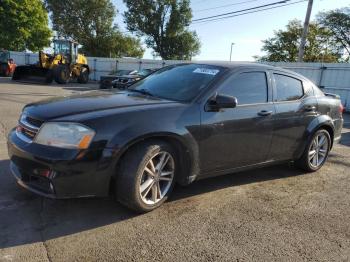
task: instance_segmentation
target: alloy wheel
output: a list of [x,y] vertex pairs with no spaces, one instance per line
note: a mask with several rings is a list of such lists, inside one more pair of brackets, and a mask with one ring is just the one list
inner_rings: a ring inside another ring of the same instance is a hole
[[143,202],[148,205],[152,205],[162,200],[169,190],[172,184],[174,177],[175,163],[173,158],[170,153],[163,151],[155,154],[147,163],[144,168],[143,173],[141,177],[139,188],[140,195]]
[[310,164],[313,168],[317,168],[322,165],[325,161],[327,157],[329,149],[329,141],[325,133],[319,133],[319,134],[315,136],[310,146],[308,155]]

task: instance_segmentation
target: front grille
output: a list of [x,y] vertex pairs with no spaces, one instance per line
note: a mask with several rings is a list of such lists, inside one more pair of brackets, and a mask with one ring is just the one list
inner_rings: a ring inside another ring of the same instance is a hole
[[37,119],[23,114],[20,119],[19,121],[19,125],[17,126],[16,131],[18,137],[26,142],[32,142],[40,128],[43,123],[43,121]]

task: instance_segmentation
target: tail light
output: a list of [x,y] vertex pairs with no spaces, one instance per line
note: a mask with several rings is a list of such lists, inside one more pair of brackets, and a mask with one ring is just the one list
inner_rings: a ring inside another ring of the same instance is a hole
[[339,111],[341,115],[344,111],[344,108],[342,104],[340,102]]

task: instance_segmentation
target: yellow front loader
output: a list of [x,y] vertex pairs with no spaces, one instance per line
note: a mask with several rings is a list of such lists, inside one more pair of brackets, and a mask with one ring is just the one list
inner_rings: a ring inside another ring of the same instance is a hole
[[12,78],[14,80],[35,82],[50,83],[54,80],[60,84],[65,84],[71,80],[76,78],[79,83],[88,83],[90,70],[87,61],[87,59],[84,55],[78,54],[78,44],[72,41],[55,39],[53,42],[54,50],[54,54],[47,54],[42,51],[39,52],[39,63],[32,65],[27,65],[17,66]]

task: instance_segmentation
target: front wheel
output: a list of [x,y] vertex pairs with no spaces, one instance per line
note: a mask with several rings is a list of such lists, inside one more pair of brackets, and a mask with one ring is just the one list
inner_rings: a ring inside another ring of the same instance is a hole
[[65,84],[69,82],[70,76],[70,71],[69,66],[63,65],[58,65],[58,66],[54,68],[53,72],[53,76],[55,80],[58,84]]
[[302,169],[309,172],[313,172],[319,170],[323,166],[327,159],[331,146],[331,139],[328,131],[324,129],[320,129],[314,134],[305,151],[300,159],[296,161],[296,164]]
[[153,143],[148,143],[137,145],[130,150],[121,161],[121,165],[118,171],[116,182],[116,194],[119,201],[126,206],[138,212],[148,212],[158,207],[167,200],[171,192],[175,182],[175,174],[177,165],[176,154],[172,147],[168,144],[161,141]]

